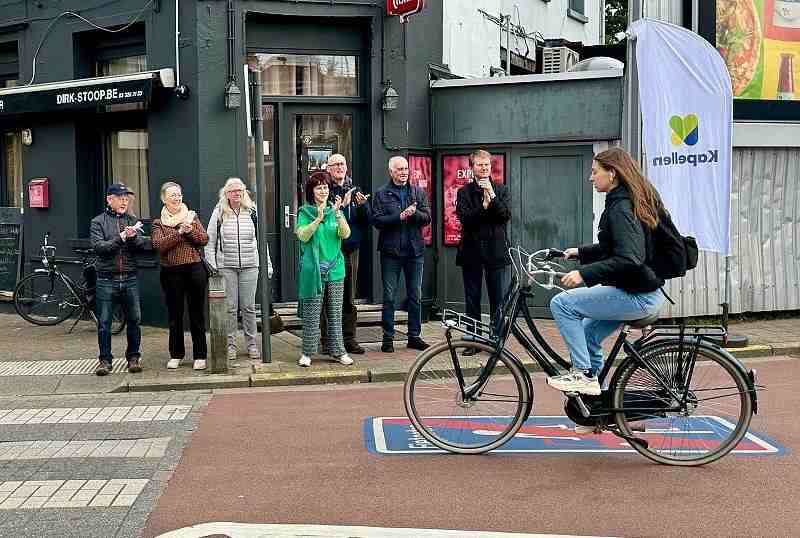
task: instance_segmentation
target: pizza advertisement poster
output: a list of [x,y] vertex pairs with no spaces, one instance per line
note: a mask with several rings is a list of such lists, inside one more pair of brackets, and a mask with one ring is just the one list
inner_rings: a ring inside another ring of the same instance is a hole
[[[443,216],[444,246],[456,246],[460,243],[461,235],[461,224],[456,215],[457,191],[472,180],[472,173],[468,155],[446,155],[442,157],[443,199]],[[504,154],[492,155],[491,164],[491,173],[493,181],[504,184],[505,180],[504,167]]]
[[767,100],[800,100],[800,0],[716,0],[716,47],[724,59],[730,73],[734,97],[738,99]]
[[[417,186],[423,189],[427,195],[430,207],[433,207],[432,165],[432,157],[423,155],[408,155],[409,169],[409,180],[412,185]],[[432,225],[430,224],[421,229],[425,246],[431,246],[433,242],[432,239]]]

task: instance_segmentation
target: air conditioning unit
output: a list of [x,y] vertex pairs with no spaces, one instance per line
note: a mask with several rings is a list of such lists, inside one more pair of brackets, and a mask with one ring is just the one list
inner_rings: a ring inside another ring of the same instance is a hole
[[542,63],[543,73],[557,73],[566,71],[580,60],[578,53],[566,47],[559,46],[557,47],[544,47],[543,52]]

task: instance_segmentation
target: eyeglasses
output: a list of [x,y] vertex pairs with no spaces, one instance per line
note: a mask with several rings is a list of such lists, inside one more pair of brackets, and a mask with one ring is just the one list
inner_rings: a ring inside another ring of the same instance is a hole
[[342,162],[338,162],[336,163],[328,163],[327,167],[335,167],[346,166],[346,163]]
[[245,191],[242,189],[232,189],[226,192],[230,193],[242,193]]

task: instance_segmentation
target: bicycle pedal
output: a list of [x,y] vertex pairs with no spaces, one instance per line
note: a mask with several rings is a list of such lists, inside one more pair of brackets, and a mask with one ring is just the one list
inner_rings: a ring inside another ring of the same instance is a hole
[[564,394],[569,398],[573,398],[575,401],[577,406],[583,417],[588,418],[591,414],[589,410],[585,404],[580,396],[580,393],[576,392],[565,392]]

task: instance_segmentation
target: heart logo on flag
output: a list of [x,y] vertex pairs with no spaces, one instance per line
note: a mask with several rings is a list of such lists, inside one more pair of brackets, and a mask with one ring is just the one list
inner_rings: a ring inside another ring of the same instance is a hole
[[684,117],[677,115],[672,116],[668,122],[672,131],[671,142],[673,146],[679,146],[683,144],[690,146],[696,145],[699,140],[699,121],[697,115],[693,114],[689,114]]

